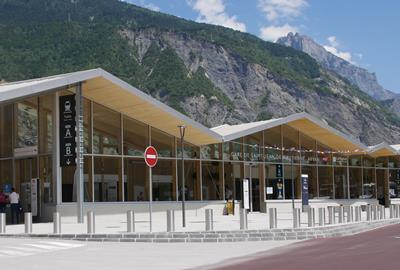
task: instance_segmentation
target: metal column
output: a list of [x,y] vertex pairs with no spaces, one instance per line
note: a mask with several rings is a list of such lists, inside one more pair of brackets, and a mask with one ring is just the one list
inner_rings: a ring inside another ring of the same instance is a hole
[[75,182],[77,185],[77,223],[84,223],[83,205],[84,197],[84,171],[83,173],[84,168],[83,149],[84,145],[83,141],[84,137],[83,130],[83,102],[82,89],[82,85],[80,82],[76,87],[76,93],[75,97],[76,101],[76,130],[77,128],[76,137],[76,163]]

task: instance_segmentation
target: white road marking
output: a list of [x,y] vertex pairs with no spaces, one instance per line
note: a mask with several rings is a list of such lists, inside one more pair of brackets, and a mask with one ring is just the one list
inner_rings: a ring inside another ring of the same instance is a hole
[[22,244],[28,246],[36,247],[41,249],[50,250],[60,249],[59,247],[47,245],[41,244]]
[[85,245],[82,244],[68,243],[62,242],[58,242],[44,241],[40,241],[40,243],[53,245],[62,247],[71,248],[81,247]]

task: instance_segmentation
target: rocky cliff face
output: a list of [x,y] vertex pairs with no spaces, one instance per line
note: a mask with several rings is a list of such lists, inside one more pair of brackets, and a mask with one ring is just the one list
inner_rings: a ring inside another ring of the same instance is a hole
[[327,91],[315,91],[304,89],[289,81],[272,75],[267,68],[257,64],[249,63],[239,56],[231,53],[223,47],[207,42],[193,39],[185,35],[172,32],[162,32],[151,29],[136,31],[126,30],[120,33],[137,49],[139,59],[146,57],[147,51],[151,44],[156,44],[160,48],[172,48],[185,65],[189,76],[201,70],[210,81],[233,103],[234,107],[230,111],[216,96],[208,98],[202,95],[187,96],[180,105],[190,117],[208,126],[215,126],[225,123],[234,124],[272,117],[279,117],[302,111],[306,111],[327,121],[330,125],[351,135],[367,144],[373,144],[385,141],[392,143],[400,141],[400,128],[385,120],[377,107],[372,103],[357,89],[351,87],[333,72],[323,69],[323,76],[327,83]]
[[310,38],[304,35],[289,33],[286,37],[282,37],[278,39],[277,43],[297,49],[306,53],[312,57],[324,67],[337,73],[359,87],[363,91],[377,100],[385,100],[395,98],[396,94],[383,88],[378,82],[375,74],[370,72],[365,69],[356,66],[338,57],[327,51],[320,45]]

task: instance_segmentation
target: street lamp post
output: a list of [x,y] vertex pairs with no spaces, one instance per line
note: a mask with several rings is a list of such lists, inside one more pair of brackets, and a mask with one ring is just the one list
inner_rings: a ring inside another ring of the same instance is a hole
[[292,189],[291,193],[293,194],[291,194],[292,200],[292,209],[296,208],[295,207],[294,200],[294,187],[295,187],[294,183],[293,168],[293,150],[292,148],[291,155],[291,181]]
[[185,207],[185,187],[184,168],[184,139],[186,127],[185,125],[179,125],[178,127],[180,132],[181,142],[181,161],[182,175],[181,173],[182,179],[182,189],[181,187],[182,193],[182,226],[185,227],[186,227]]

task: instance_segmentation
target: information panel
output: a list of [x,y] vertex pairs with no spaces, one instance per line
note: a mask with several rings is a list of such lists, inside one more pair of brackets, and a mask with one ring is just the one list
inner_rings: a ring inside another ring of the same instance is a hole
[[59,98],[60,110],[60,167],[75,166],[76,164],[76,122],[75,115],[76,117],[75,104],[75,95],[70,95],[66,96],[62,96]]
[[309,185],[308,176],[307,174],[303,174],[301,175],[302,193],[302,206],[308,206],[309,204],[309,191],[308,187]]

